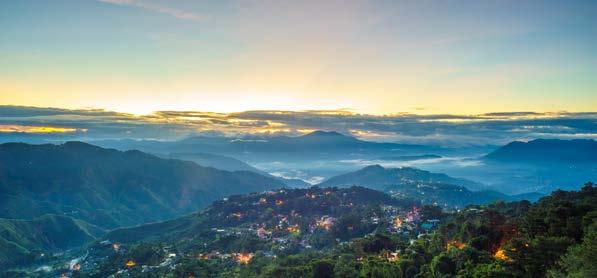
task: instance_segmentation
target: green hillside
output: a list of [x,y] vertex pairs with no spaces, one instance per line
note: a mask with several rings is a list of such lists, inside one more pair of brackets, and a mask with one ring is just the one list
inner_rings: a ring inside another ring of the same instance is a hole
[[106,232],[98,227],[80,220],[76,220],[68,216],[52,215],[46,215],[30,220],[0,219],[0,265],[8,265],[35,260],[43,261],[51,257],[53,252],[57,252],[81,246],[84,244],[97,238]]
[[251,172],[244,171],[230,172],[207,167],[202,167],[194,163],[171,159],[163,159],[137,151],[123,152],[99,147],[79,142],[68,142],[62,145],[34,145],[15,143],[0,144],[0,217],[22,219],[30,219],[46,214],[68,215],[108,229],[139,224],[172,218],[201,209],[215,200],[231,194],[246,193],[282,187],[284,185],[280,181]]

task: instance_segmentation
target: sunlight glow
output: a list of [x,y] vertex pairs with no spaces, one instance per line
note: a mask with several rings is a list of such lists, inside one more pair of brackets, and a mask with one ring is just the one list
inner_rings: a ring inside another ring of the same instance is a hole
[[70,133],[79,131],[84,132],[88,129],[80,129],[63,127],[45,126],[34,126],[12,125],[0,125],[0,133]]

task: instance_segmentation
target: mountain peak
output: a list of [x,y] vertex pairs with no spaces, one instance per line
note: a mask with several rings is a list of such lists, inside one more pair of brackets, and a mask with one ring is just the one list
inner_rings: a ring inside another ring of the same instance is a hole
[[348,137],[336,131],[327,131],[317,130],[302,136],[305,137],[324,137],[322,136],[329,137]]
[[63,144],[64,147],[73,148],[98,148],[100,147],[91,144],[79,141],[68,141]]
[[378,164],[373,164],[375,165],[370,165],[365,167],[360,170],[363,171],[370,172],[373,171],[382,171],[387,169]]

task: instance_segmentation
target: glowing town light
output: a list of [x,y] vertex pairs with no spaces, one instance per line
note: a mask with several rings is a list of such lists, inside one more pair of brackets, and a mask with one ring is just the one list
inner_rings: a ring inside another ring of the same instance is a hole
[[114,243],[113,242],[112,247],[114,251],[119,251],[119,250],[121,246],[121,244],[119,243]]
[[464,249],[467,245],[464,243],[459,241],[453,240],[455,241],[449,241],[446,245],[446,249],[449,250],[452,248],[456,248],[460,250]]
[[316,222],[316,226],[317,226],[324,229],[328,231],[331,229],[334,224],[335,220],[333,217],[323,216],[318,220]]
[[506,254],[504,249],[500,248],[492,255],[496,258],[496,259],[504,261],[509,260],[509,258]]
[[129,267],[133,267],[136,266],[136,262],[133,260],[128,260],[125,265],[125,266]]
[[389,261],[392,262],[396,262],[400,260],[400,255],[396,252],[388,252],[385,254],[385,258]]
[[398,217],[396,217],[394,221],[394,227],[396,228],[400,228],[402,225],[402,220]]
[[248,264],[252,259],[254,255],[251,253],[238,253],[236,256],[236,261],[240,263],[241,264]]
[[278,206],[282,206],[284,203],[284,201],[282,200],[276,200],[275,204]]
[[300,229],[299,229],[298,225],[293,225],[288,227],[287,226],[287,231],[290,233],[296,234],[300,233]]

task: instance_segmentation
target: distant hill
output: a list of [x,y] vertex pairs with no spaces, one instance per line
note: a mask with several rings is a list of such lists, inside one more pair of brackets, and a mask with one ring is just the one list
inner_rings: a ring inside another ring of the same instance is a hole
[[280,181],[251,172],[245,171],[230,172],[200,166],[192,162],[161,158],[138,151],[129,151],[123,152],[111,149],[107,149],[79,142],[68,142],[61,145],[33,145],[18,143],[9,143],[0,145],[0,217],[9,218],[31,219],[46,214],[55,214],[68,215],[107,229],[167,219],[195,211],[208,205],[213,201],[228,195],[266,190],[285,186]]
[[318,185],[327,187],[331,186],[346,187],[356,185],[371,188],[378,190],[382,190],[389,185],[394,185],[402,183],[420,182],[425,183],[438,183],[453,184],[463,186],[470,188],[482,188],[481,184],[466,179],[454,178],[442,173],[434,173],[427,171],[409,167],[395,168],[385,168],[379,165],[371,165],[356,171],[330,178],[326,180]]
[[444,207],[461,208],[469,204],[483,204],[498,200],[517,200],[526,198],[532,201],[537,199],[542,195],[538,194],[529,194],[522,196],[512,196],[493,191],[486,190],[482,191],[472,191],[468,188],[482,189],[483,185],[466,179],[454,178],[444,174],[430,172],[414,168],[405,167],[401,168],[385,168],[379,165],[371,165],[357,171],[333,177],[319,184],[318,186],[325,187],[335,186],[339,187],[362,186],[390,193],[396,197],[409,198],[422,201],[424,203],[434,203]]
[[485,156],[483,159],[488,161],[507,162],[523,162],[543,164],[546,163],[597,163],[597,141],[580,139],[574,140],[540,139],[537,139],[528,142],[516,141],[510,143]]

